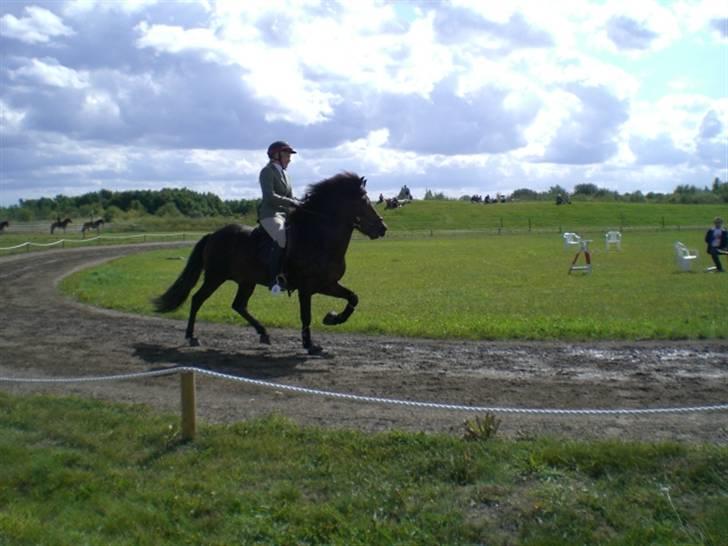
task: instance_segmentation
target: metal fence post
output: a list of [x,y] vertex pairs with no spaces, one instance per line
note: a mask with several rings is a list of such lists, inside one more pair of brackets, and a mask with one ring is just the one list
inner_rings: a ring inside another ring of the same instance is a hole
[[190,441],[194,440],[196,429],[196,411],[195,388],[195,379],[194,372],[187,371],[181,373],[181,410],[182,416],[181,427],[182,439],[186,441]]

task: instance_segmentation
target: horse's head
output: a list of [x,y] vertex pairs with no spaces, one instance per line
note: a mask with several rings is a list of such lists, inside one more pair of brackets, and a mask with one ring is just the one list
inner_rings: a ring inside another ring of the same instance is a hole
[[310,186],[304,199],[304,210],[313,215],[308,218],[334,218],[355,228],[372,239],[384,236],[387,227],[382,218],[377,212],[367,195],[365,178],[349,172],[344,172]]
[[365,189],[366,183],[366,179],[361,176],[360,183],[362,193],[358,203],[355,204],[355,214],[353,224],[356,229],[372,239],[376,239],[385,235],[387,227],[383,220],[368,197]]

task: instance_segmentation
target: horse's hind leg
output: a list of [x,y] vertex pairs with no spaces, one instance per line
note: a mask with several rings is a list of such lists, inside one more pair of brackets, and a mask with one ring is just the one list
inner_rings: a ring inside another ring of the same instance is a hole
[[341,313],[337,313],[333,311],[328,312],[322,321],[326,325],[337,325],[346,322],[353,312],[358,303],[358,296],[351,290],[337,283],[323,290],[319,293],[329,296],[347,300],[347,305]]
[[224,279],[213,277],[206,274],[205,279],[199,290],[195,293],[191,299],[191,307],[185,336],[191,346],[199,346],[199,340],[194,337],[194,326],[197,313],[202,305],[220,286],[224,281]]
[[237,293],[232,305],[232,308],[242,316],[249,324],[253,326],[260,337],[260,343],[262,343],[270,345],[270,338],[265,328],[256,318],[251,315],[247,309],[248,302],[255,289],[255,284],[245,284],[239,283]]

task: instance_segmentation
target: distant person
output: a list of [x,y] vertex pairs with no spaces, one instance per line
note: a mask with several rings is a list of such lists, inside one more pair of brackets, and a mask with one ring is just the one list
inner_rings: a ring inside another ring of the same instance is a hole
[[262,192],[262,200],[258,208],[258,218],[261,225],[275,243],[272,247],[268,265],[271,291],[278,293],[286,288],[287,283],[284,271],[284,257],[287,240],[285,226],[287,216],[291,210],[300,205],[300,201],[293,197],[291,182],[286,170],[291,160],[291,155],[297,153],[288,143],[281,141],[275,141],[269,146],[267,152],[269,162],[260,172],[259,180]]
[[707,230],[705,237],[705,241],[707,245],[707,251],[710,255],[716,267],[717,272],[724,272],[720,259],[720,254],[728,254],[728,231],[723,227],[723,220],[720,216],[719,217],[714,218],[714,227]]

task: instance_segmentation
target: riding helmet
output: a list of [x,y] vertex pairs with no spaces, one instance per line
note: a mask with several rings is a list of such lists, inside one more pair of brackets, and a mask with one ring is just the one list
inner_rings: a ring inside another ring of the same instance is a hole
[[294,154],[297,153],[289,144],[284,141],[274,141],[268,148],[267,154],[269,158],[273,158],[273,156],[279,152],[284,151]]

